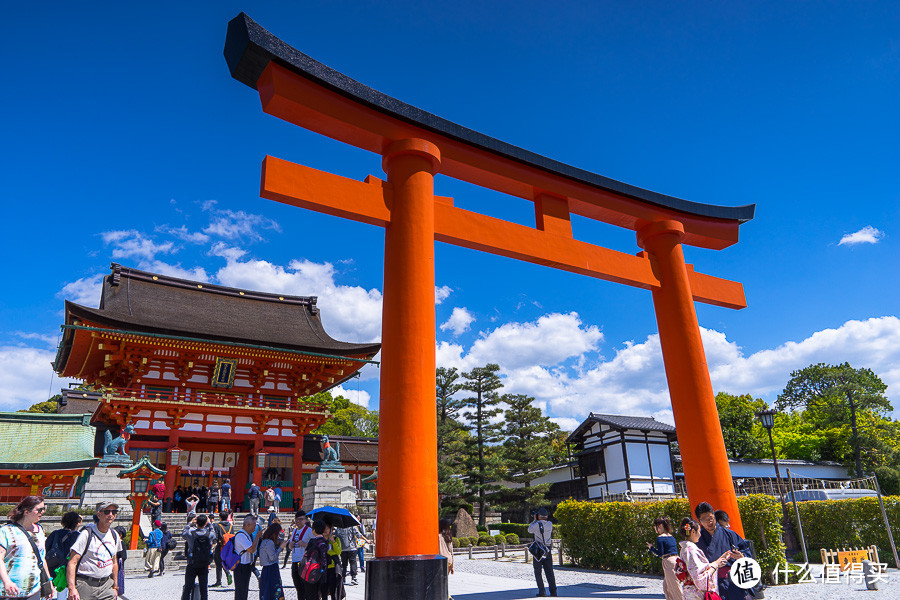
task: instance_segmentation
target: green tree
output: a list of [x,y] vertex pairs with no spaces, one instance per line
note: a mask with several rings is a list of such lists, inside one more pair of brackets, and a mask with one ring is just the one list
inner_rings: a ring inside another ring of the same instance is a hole
[[446,499],[455,499],[465,494],[465,483],[459,475],[463,469],[463,463],[467,434],[459,420],[460,412],[466,403],[462,400],[453,397],[462,389],[462,384],[457,382],[460,376],[456,368],[438,367],[436,371],[436,391],[438,447],[438,489],[440,496]]
[[61,395],[57,394],[49,399],[32,405],[27,409],[21,409],[16,412],[44,413],[57,413],[58,401],[61,400]]
[[325,423],[313,432],[320,434],[360,437],[378,437],[378,412],[369,410],[362,406],[356,404],[341,396],[333,397],[330,392],[321,392],[308,398],[308,400],[325,404],[331,416]]
[[554,464],[554,444],[560,431],[559,426],[549,420],[534,403],[534,398],[526,395],[518,394],[504,394],[500,400],[509,407],[504,411],[505,423],[503,449],[505,467],[509,472],[506,479],[524,486],[507,490],[508,507],[519,512],[524,519],[529,506],[537,506],[545,502],[545,495],[549,490],[550,484],[531,485],[537,474]]
[[721,391],[716,396],[715,400],[727,452],[730,457],[735,459],[750,458],[760,458],[768,455],[768,444],[755,433],[754,425],[761,429],[755,416],[756,411],[767,409],[766,403],[760,399],[755,399],[748,395],[735,396]]
[[791,373],[791,378],[776,402],[777,409],[805,409],[806,416],[821,428],[850,426],[850,444],[853,456],[852,460],[858,477],[863,477],[863,457],[861,423],[869,415],[884,418],[893,409],[884,394],[887,387],[874,372],[865,368],[855,369],[846,363],[837,366],[820,363]]
[[500,453],[493,448],[501,439],[502,422],[492,421],[503,412],[497,406],[501,400],[496,391],[501,388],[502,384],[498,375],[499,365],[491,363],[463,374],[463,389],[474,394],[464,400],[467,409],[464,414],[467,423],[464,428],[471,434],[465,458],[466,474],[468,478],[468,487],[479,507],[479,525],[485,526],[486,520],[486,493],[501,488],[495,483],[490,483],[498,480],[502,473]]

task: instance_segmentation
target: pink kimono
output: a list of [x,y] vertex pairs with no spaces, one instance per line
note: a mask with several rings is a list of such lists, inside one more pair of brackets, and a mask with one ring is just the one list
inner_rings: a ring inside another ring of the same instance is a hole
[[681,542],[680,560],[684,563],[676,566],[676,574],[683,583],[683,594],[684,600],[703,600],[704,594],[708,591],[718,592],[718,569],[710,564],[703,552],[692,541]]

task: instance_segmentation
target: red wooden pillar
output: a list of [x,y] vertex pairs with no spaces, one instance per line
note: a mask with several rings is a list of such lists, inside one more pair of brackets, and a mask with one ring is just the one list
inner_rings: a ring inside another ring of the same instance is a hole
[[379,432],[378,528],[376,542],[376,557],[435,555],[438,551],[438,540],[434,532],[437,515],[437,474],[435,400],[434,205],[433,178],[440,165],[440,150],[431,143],[418,139],[405,139],[390,144],[384,153],[383,164],[392,191],[391,222],[386,226],[382,339],[382,363]]
[[303,452],[304,436],[301,431],[300,434],[295,436],[295,447],[293,455],[293,479],[294,489],[293,496],[298,502],[296,503],[297,509],[302,509],[303,503]]
[[253,475],[252,480],[257,486],[261,486],[262,481],[263,467],[260,467],[258,463],[258,454],[263,450],[263,441],[262,434],[258,433],[254,442],[253,450],[250,459],[250,467],[252,470]]
[[707,364],[681,244],[684,229],[680,222],[667,220],[649,224],[637,232],[638,245],[649,252],[654,262],[662,286],[652,292],[662,351],[689,499],[693,507],[704,500],[717,509],[725,510],[730,516],[732,529],[744,535]]
[[[174,497],[174,493],[177,483],[178,465],[167,464],[166,471],[164,478],[164,483],[167,496]],[[171,450],[178,446],[179,438],[179,430],[175,428],[170,429],[168,446],[166,453],[166,459],[167,463],[171,463]],[[164,498],[160,500],[165,501]]]

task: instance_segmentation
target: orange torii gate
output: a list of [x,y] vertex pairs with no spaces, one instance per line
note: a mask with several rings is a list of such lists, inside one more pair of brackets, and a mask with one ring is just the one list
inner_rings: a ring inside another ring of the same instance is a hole
[[[434,240],[651,290],[675,419],[679,440],[689,497],[693,505],[704,500],[730,513],[733,529],[743,532],[693,301],[737,309],[746,307],[742,284],[695,272],[683,259],[682,244],[720,250],[737,242],[739,225],[753,217],[754,206],[724,207],[696,203],[644,190],[548,159],[460,126],[375,91],[314,60],[278,39],[242,13],[229,23],[224,54],[233,78],[259,91],[263,111],[294,124],[383,156],[386,182],[369,175],[363,183],[267,156],[262,165],[261,197],[385,228],[385,251],[376,556],[367,574],[366,598],[447,598],[446,567],[437,553],[436,523],[438,510],[435,399]],[[526,227],[455,207],[451,198],[434,197],[433,178],[437,172],[535,202],[536,228]],[[574,240],[569,217],[572,213],[634,230],[641,252],[634,256]]]

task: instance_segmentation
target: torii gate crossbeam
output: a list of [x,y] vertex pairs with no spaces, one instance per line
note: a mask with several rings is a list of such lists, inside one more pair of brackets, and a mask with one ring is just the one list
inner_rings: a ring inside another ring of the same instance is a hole
[[[752,218],[755,206],[725,207],[691,202],[644,190],[548,159],[447,121],[373,90],[311,59],[278,39],[242,13],[230,22],[224,53],[233,77],[258,91],[264,111],[294,124],[381,155],[387,181],[369,177],[362,183],[266,156],[260,189],[263,197],[385,228],[385,253],[376,552],[365,579],[367,599],[442,599],[447,597],[446,564],[437,554],[436,520],[438,511],[435,397],[434,241],[440,241],[651,290],[675,420],[679,441],[690,502],[708,501],[731,514],[732,527],[743,532],[693,301],[737,309],[746,306],[742,284],[695,272],[684,260],[682,244],[720,250],[737,242],[739,225]],[[433,179],[437,172],[529,200],[535,203],[534,229],[454,207],[452,199],[434,196]],[[634,256],[574,240],[569,215],[573,213],[634,230],[641,252]]]

